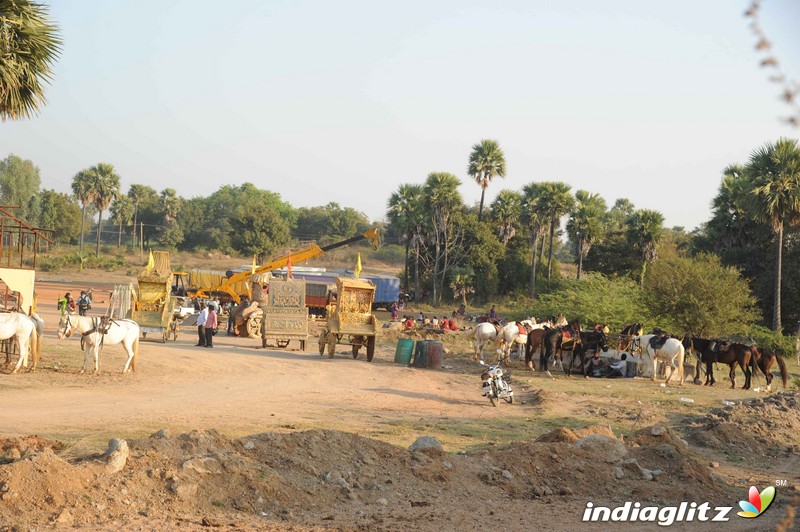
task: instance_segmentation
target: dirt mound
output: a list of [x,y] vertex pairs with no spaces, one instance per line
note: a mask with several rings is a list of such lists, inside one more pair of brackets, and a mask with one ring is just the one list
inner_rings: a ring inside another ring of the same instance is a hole
[[[800,393],[791,391],[771,395],[712,410],[701,420],[701,424],[692,434],[693,440],[703,446],[715,449],[740,453],[744,457],[750,457],[754,449],[760,449],[771,456],[783,450],[794,452],[800,451]],[[760,450],[757,455],[763,454]]]
[[551,443],[560,442],[573,443],[586,436],[594,434],[600,434],[614,437],[613,431],[608,427],[594,426],[588,426],[583,428],[572,429],[561,427],[553,430],[539,437],[535,442],[546,443]]
[[323,429],[289,434],[265,433],[232,440],[213,430],[171,436],[165,429],[145,439],[129,441],[130,455],[122,471],[110,474],[100,453],[69,461],[58,457],[48,446],[0,468],[0,512],[10,525],[25,529],[55,523],[95,527],[143,522],[168,527],[202,526],[203,522],[250,527],[318,526],[324,522],[334,527],[442,529],[456,511],[485,496],[488,486],[503,492],[508,503],[554,496],[612,498],[627,493],[640,499],[679,500],[700,489],[711,496],[725,491],[669,432],[647,436],[644,429],[634,437],[639,446],[625,447],[605,427],[580,430],[560,429],[549,434],[552,441],[527,442],[451,455],[437,448],[412,451],[352,434]]
[[25,437],[0,438],[0,464],[10,463],[23,457],[40,452],[47,448],[57,452],[62,450],[65,447],[59,442],[40,438],[37,436],[27,436]]

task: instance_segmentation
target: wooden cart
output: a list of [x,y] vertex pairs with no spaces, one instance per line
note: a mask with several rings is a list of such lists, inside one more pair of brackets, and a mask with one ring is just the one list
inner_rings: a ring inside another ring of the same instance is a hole
[[262,308],[260,337],[262,341],[262,347],[266,348],[269,340],[275,340],[277,347],[286,348],[291,340],[299,341],[301,350],[305,350],[305,346],[308,335],[308,311],[305,305],[305,281],[301,280],[273,278],[270,282],[266,306]]
[[322,356],[327,345],[329,359],[334,356],[336,344],[348,345],[352,346],[353,358],[357,358],[361,347],[366,347],[367,361],[371,362],[374,355],[376,336],[378,325],[376,318],[372,313],[372,308],[375,292],[375,287],[371,281],[363,279],[336,278],[336,290],[337,300],[329,302],[326,327],[321,331],[319,338],[319,352]]
[[171,335],[173,341],[177,339],[178,329],[178,321],[175,314],[171,297],[172,281],[172,274],[169,263],[169,254],[165,252],[152,252],[154,259],[147,269],[138,275],[138,291],[128,317],[137,323],[140,327],[143,340],[149,333],[164,344]]

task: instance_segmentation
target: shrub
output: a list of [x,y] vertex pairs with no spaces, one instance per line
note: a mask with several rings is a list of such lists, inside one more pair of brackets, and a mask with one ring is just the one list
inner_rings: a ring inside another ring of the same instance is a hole
[[757,346],[769,349],[783,356],[792,356],[795,352],[795,337],[790,336],[786,336],[779,332],[773,331],[765,327],[759,326],[753,326],[748,334],[753,340]]

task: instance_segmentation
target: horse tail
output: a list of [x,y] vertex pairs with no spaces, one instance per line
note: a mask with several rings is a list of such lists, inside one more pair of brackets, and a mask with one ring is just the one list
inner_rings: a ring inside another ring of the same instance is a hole
[[43,336],[38,333],[36,328],[34,328],[31,338],[31,350],[33,361],[32,369],[35,369],[41,357],[41,351],[43,340]]
[[776,352],[775,355],[779,367],[782,380],[784,389],[786,389],[787,385],[788,375],[785,363],[782,356]]
[[138,352],[139,342],[139,334],[137,334],[133,344],[133,356],[131,360],[130,369],[131,371],[135,371],[136,361],[137,356]]

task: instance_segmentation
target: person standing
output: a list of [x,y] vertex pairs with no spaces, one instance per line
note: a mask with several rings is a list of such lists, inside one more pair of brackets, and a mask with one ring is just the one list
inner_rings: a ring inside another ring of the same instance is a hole
[[86,316],[87,311],[91,308],[91,299],[89,295],[85,291],[81,291],[80,295],[77,301],[78,309],[80,316]]
[[391,315],[392,321],[396,321],[398,316],[398,307],[397,302],[393,302],[391,306]]
[[204,328],[205,326],[205,334],[206,348],[213,348],[213,335],[218,325],[216,309],[216,305],[212,302],[209,302],[208,307],[208,315],[205,321]]
[[495,309],[495,305],[492,305],[489,314],[489,318],[492,322],[496,321],[497,317],[496,311]]
[[66,313],[67,313],[67,308],[69,300],[71,297],[69,292],[68,291],[63,297],[58,300],[58,308],[62,316]]
[[205,331],[204,327],[208,316],[209,310],[210,308],[206,307],[201,310],[196,322],[198,329],[198,334],[199,338],[197,346],[205,347],[206,345]]

